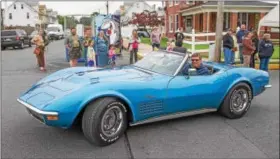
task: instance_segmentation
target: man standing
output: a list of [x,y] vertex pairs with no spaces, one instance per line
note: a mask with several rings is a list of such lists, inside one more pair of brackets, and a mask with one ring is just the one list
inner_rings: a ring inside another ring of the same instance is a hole
[[68,52],[70,60],[70,67],[74,67],[77,66],[78,59],[81,57],[81,50],[82,52],[81,42],[77,34],[76,33],[76,28],[72,27],[74,28],[71,28],[71,35],[68,36],[65,40],[65,45],[68,50]]
[[176,52],[185,53],[187,52],[187,49],[183,47],[183,43],[180,41],[176,41],[176,46],[175,44],[176,48],[175,46],[172,51]]
[[234,42],[232,36],[232,29],[228,29],[228,31],[226,35],[224,35],[223,40],[224,56],[224,60],[225,64],[229,65],[232,64],[232,60],[233,52]]
[[85,62],[85,66],[89,66],[88,65],[87,57],[88,49],[89,46],[94,47],[92,46],[93,42],[92,44],[93,41],[92,32],[90,28],[87,28],[85,32],[84,47],[84,52]]
[[242,40],[244,37],[244,36],[248,31],[247,32],[245,24],[242,24],[240,30],[238,31],[236,37],[237,35],[237,40],[239,47],[239,55],[241,64],[245,63],[243,62],[244,60],[243,61],[243,56],[242,51],[243,53],[243,47]]
[[183,43],[184,38],[183,29],[181,28],[179,28],[179,31],[175,33],[175,38],[177,43],[178,40],[178,42],[182,42]]

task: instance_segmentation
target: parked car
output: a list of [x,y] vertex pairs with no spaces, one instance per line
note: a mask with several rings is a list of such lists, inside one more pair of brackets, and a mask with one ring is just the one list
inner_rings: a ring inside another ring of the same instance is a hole
[[190,53],[185,54],[174,52],[169,52],[162,50],[149,53],[141,60],[132,65],[122,66],[112,69],[103,68],[99,69],[88,67],[76,67],[64,69],[56,72],[40,80],[18,98],[19,102],[24,105],[28,112],[35,118],[41,122],[49,126],[65,128],[69,128],[75,123],[80,123],[85,137],[92,143],[101,146],[112,144],[120,138],[126,130],[128,125],[132,126],[181,117],[217,111],[226,117],[232,119],[241,118],[249,110],[253,98],[272,86],[269,83],[269,73],[251,68],[235,67],[212,62],[203,62],[208,68],[211,74],[202,76],[196,74],[193,68],[189,69],[189,75],[185,75],[181,74],[183,66],[187,63],[190,63]]
[[8,47],[12,47],[14,48],[19,47],[17,48],[23,49],[25,45],[28,45],[30,47],[32,46],[31,41],[31,39],[24,30],[18,29],[14,30],[2,30],[1,33],[1,49],[4,50]]

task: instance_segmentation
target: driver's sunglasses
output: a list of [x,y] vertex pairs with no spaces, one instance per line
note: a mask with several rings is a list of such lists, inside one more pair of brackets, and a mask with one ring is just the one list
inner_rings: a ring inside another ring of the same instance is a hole
[[200,61],[199,60],[199,59],[190,59],[194,62]]

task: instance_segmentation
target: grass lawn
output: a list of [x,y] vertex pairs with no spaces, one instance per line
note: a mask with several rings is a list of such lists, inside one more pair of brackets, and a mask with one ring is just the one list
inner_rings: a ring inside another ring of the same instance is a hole
[[[279,59],[279,55],[280,53],[279,46],[274,46],[275,49],[273,54],[272,59]],[[200,50],[209,49],[209,45],[207,44],[202,44],[198,45],[195,45],[195,49],[198,50]],[[150,38],[141,38],[141,43],[142,43],[146,44],[151,45]],[[166,38],[162,38],[161,43],[161,47],[166,47],[168,39]],[[183,46],[189,50],[191,49],[191,45],[189,44],[183,44]],[[207,58],[208,56],[208,54],[202,54],[203,57]],[[223,59],[223,52],[221,56],[222,56]]]

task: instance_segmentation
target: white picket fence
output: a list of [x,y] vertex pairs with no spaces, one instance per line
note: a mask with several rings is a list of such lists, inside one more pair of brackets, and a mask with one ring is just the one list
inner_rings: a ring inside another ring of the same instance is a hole
[[[209,49],[200,50],[196,50],[195,47],[195,45],[207,44],[210,45],[212,42],[214,45],[215,41],[209,41],[208,38],[210,36],[214,36],[217,34],[215,33],[198,33],[196,34],[194,29],[192,29],[192,33],[183,33],[185,37],[191,37],[191,41],[186,40],[182,41],[187,44],[190,44],[191,46],[191,51],[189,51],[193,54],[194,53],[200,53],[209,52],[210,46],[209,47]],[[196,37],[207,37],[207,40],[205,41],[195,41]],[[227,34],[225,33],[227,32],[223,32],[223,35]]]

